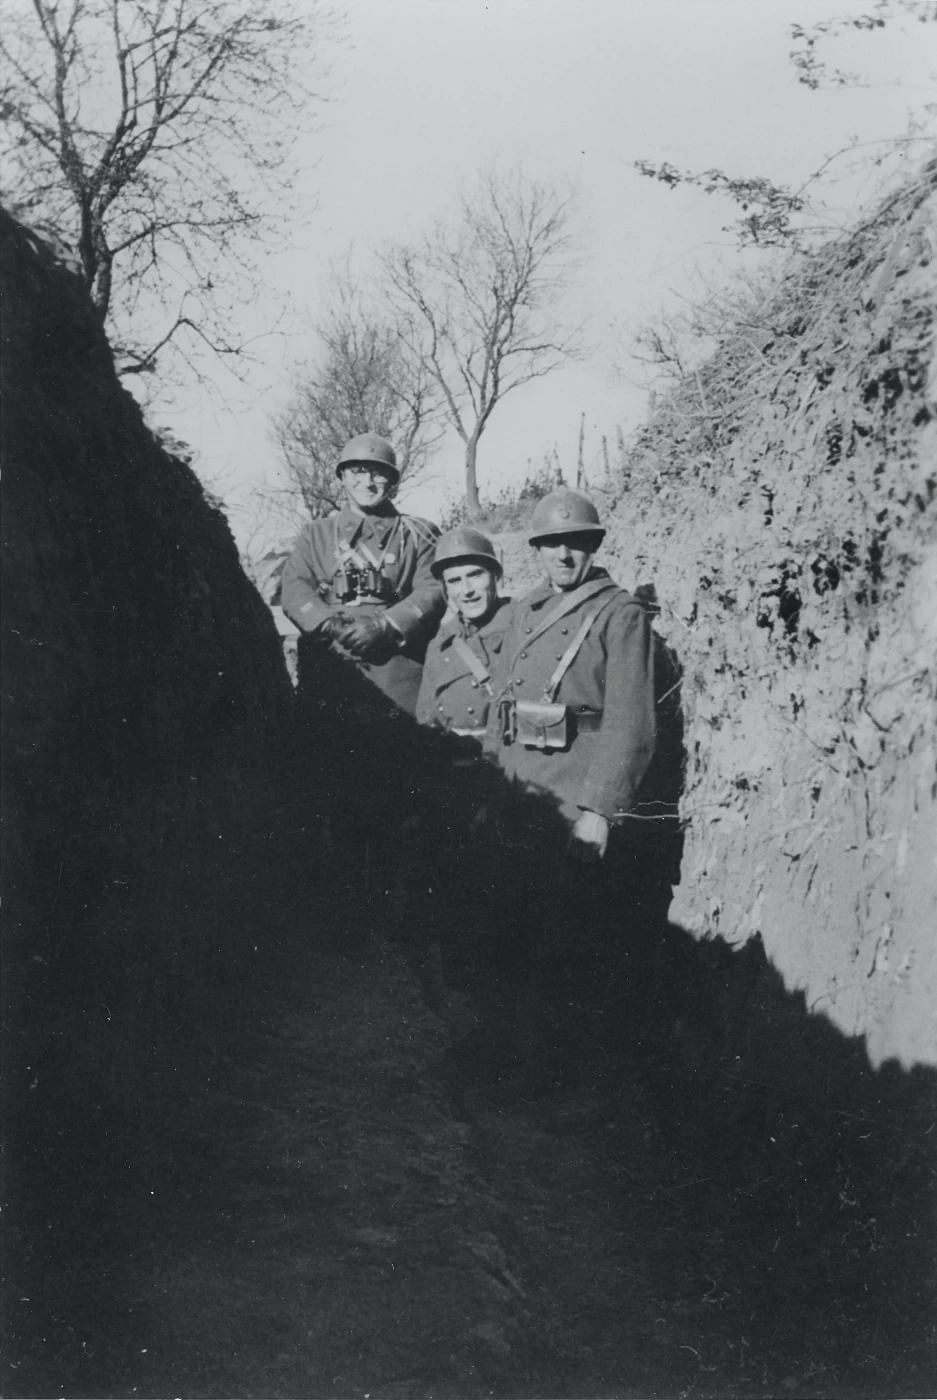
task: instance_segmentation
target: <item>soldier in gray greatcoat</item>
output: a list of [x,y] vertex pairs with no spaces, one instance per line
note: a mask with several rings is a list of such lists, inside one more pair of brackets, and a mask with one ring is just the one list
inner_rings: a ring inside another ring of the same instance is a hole
[[[509,599],[498,595],[502,568],[490,538],[473,526],[458,526],[440,537],[431,571],[444,585],[449,611],[427,651],[416,712],[417,721],[448,736],[433,753],[436,769],[426,787],[419,842],[411,857],[413,887],[421,882],[438,892],[426,914],[427,925],[440,929],[440,968],[448,988],[469,993],[477,1005],[490,1002],[497,961],[497,927],[489,917],[488,894],[492,873],[488,850],[470,831],[473,813],[484,804],[490,786],[491,766],[483,761],[482,750],[491,698],[500,684],[500,669]],[[441,891],[449,914],[439,920]]]
[[444,585],[450,612],[428,647],[416,712],[417,721],[482,742],[486,730],[489,707],[500,664],[509,599],[499,596],[498,587],[503,570],[488,536],[471,526],[459,526],[439,538],[431,571]]
[[314,653],[317,646],[335,648],[402,710],[414,714],[426,647],[446,609],[442,588],[430,570],[439,530],[426,520],[401,514],[389,498],[400,477],[393,446],[378,434],[366,433],[346,442],[336,468],[347,499],[339,512],[313,521],[300,533],[283,573],[281,599],[284,612],[300,629],[300,675],[315,673]]
[[501,686],[492,709],[486,745],[513,791],[499,817],[508,863],[524,862],[524,877],[505,884],[523,892],[510,935],[519,941],[524,969],[519,978],[518,1048],[527,1076],[549,1076],[549,1060],[558,1047],[548,1045],[547,1006],[571,964],[600,960],[602,938],[626,939],[628,911],[620,907],[623,860],[616,829],[633,805],[655,745],[654,638],[644,608],[592,561],[605,533],[593,501],[581,493],[563,488],[544,497],[534,511],[530,541],[541,559],[545,581],[512,607],[502,653]]
[[644,608],[592,561],[605,533],[594,505],[584,494],[563,488],[544,497],[534,512],[530,542],[539,553],[545,576],[541,584],[513,606],[506,640],[499,710],[487,743],[507,777],[532,793],[540,791],[553,798],[568,826],[570,856],[580,860],[599,860],[605,855],[610,831],[628,812],[653,752],[655,733],[652,632]]

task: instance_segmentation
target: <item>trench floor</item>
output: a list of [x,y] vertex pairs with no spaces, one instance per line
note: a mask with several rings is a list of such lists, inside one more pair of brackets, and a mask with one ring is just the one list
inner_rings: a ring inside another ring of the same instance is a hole
[[150,1162],[135,1162],[133,1197],[102,1203],[101,1228],[88,1232],[77,1265],[48,1268],[14,1304],[4,1393],[11,1396],[228,1397],[358,1397],[362,1400],[454,1400],[458,1397],[846,1397],[927,1394],[926,1382],[893,1352],[889,1318],[863,1304],[863,1268],[845,1284],[811,1224],[777,1216],[770,1170],[738,1160],[727,1169],[666,1147],[635,1077],[622,1064],[549,1099],[500,1105],[460,1081],[448,1053],[453,1025],[466,1008],[431,1008],[399,947],[383,943],[350,958],[322,959],[281,1015],[248,1025],[227,1054],[214,1056],[182,1127],[162,1123]]

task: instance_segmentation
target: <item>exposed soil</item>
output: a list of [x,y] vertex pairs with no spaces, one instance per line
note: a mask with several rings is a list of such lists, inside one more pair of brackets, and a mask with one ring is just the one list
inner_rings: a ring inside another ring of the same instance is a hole
[[11,1305],[5,1395],[16,1396],[460,1397],[465,1396],[925,1396],[937,1375],[924,1352],[931,1288],[916,1243],[907,1239],[907,1201],[892,1220],[870,1212],[859,1181],[851,1213],[838,1198],[841,1180],[795,1181],[793,1137],[777,1143],[773,1166],[761,1152],[692,1150],[664,1130],[641,1065],[607,1061],[572,1090],[499,1107],[490,1092],[461,1082],[446,1049],[462,1004],[435,1014],[400,946],[375,939],[350,955],[310,958],[287,1005],[247,1026],[223,1055],[206,1056],[204,1077],[150,1146],[151,1166],[135,1162],[133,1182],[89,1202]]

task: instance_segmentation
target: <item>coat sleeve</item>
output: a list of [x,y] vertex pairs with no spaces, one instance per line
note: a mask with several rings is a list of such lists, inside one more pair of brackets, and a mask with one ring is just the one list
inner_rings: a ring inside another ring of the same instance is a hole
[[322,599],[319,589],[328,581],[322,577],[321,563],[317,561],[312,532],[307,528],[298,536],[289,559],[284,567],[281,586],[281,605],[285,614],[304,632],[313,631],[336,611]]
[[653,634],[644,609],[638,603],[630,602],[623,607],[612,607],[605,630],[606,648],[606,678],[602,724],[578,802],[580,809],[595,811],[612,822],[630,809],[653,752],[655,739],[653,656]]
[[442,586],[433,576],[430,569],[434,556],[438,530],[428,522],[420,520],[412,526],[404,525],[410,545],[416,552],[416,563],[411,589],[407,596],[387,609],[386,615],[406,641],[421,640],[434,635],[447,608]]
[[434,725],[436,713],[435,706],[436,676],[438,667],[439,649],[438,638],[434,638],[429,645],[425,659],[415,713],[416,722],[423,725]]

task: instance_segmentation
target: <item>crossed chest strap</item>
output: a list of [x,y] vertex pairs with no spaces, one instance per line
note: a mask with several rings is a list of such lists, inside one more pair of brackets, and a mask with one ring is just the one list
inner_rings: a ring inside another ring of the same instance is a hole
[[468,668],[478,682],[487,692],[490,697],[493,693],[491,683],[492,677],[490,671],[462,637],[454,636],[452,640],[453,649]]
[[610,604],[619,590],[610,579],[600,579],[584,585],[565,596],[563,603],[540,622],[517,648],[508,668],[508,676],[512,675],[514,667],[522,652],[556,623],[586,601],[608,593],[584,619],[543,689],[543,700],[549,703],[553,702],[563,678],[571,666],[597,619]]
[[397,597],[397,593],[383,566],[389,561],[392,552],[389,544],[378,556],[361,540],[356,546],[338,536],[338,523],[336,519],[333,551],[336,563],[330,584],[331,589],[337,589],[341,600],[353,604],[360,602],[382,602],[386,604]]

